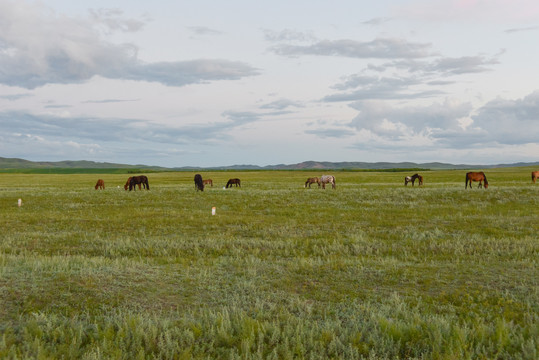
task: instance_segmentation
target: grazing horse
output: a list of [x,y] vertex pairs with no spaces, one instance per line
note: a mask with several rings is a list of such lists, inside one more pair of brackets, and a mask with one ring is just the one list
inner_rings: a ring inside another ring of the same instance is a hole
[[310,177],[312,178],[308,178],[306,182],[304,187],[307,188],[307,184],[308,185],[310,189],[311,185],[312,184],[317,182],[319,189],[321,185],[320,180],[318,177]]
[[406,176],[405,179],[405,187],[410,181],[412,184],[412,186],[414,186],[415,180],[418,179],[419,181],[419,186],[423,185],[423,177],[417,173],[412,176]]
[[225,188],[233,187],[232,186],[232,185],[236,185],[236,187],[240,186],[241,188],[241,183],[240,179],[236,178],[232,178],[234,179],[229,179],[227,183]]
[[195,189],[197,190],[204,191],[204,183],[201,175],[200,174],[196,174],[194,177]]
[[325,189],[325,184],[330,183],[332,184],[332,188],[335,189],[336,189],[336,184],[335,177],[332,175],[322,175],[320,179],[321,185],[322,183],[322,188]]
[[533,171],[531,174],[532,179],[533,183],[536,183],[536,181],[539,177],[539,171]]
[[465,188],[467,188],[468,184],[468,182],[471,189],[472,187],[472,181],[478,181],[479,183],[478,188],[479,188],[483,187],[482,182],[484,182],[484,188],[487,189],[488,187],[488,181],[484,173],[485,172],[467,172],[466,175],[465,184]]
[[135,176],[130,178],[129,183],[129,191],[133,190],[132,189],[136,191],[136,185],[139,185],[139,191],[141,183],[146,190],[150,190],[149,186],[148,179],[146,176],[142,175],[139,176]]
[[206,179],[208,180],[203,180],[203,184],[205,185],[208,184],[212,187],[213,187],[213,183],[212,179]]
[[95,190],[100,189],[104,190],[105,188],[104,180],[100,179],[99,178],[95,186]]
[[[127,190],[129,186],[130,182],[132,178],[133,177],[129,177],[126,182],[124,186],[124,189]],[[141,185],[140,183],[138,184],[139,190],[141,190]]]

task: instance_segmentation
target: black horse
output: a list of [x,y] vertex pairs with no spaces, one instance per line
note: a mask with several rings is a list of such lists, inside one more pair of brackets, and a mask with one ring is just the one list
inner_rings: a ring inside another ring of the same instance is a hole
[[232,178],[234,179],[229,179],[226,185],[226,188],[232,187],[232,185],[236,185],[236,187],[241,187],[241,183],[240,179],[236,178]]
[[146,176],[142,175],[140,176],[135,176],[130,178],[129,183],[129,191],[133,190],[132,189],[136,191],[136,185],[139,185],[139,189],[140,189],[140,185],[141,183],[146,190],[150,190],[149,185],[148,179]]
[[204,185],[202,177],[200,174],[196,174],[194,177],[195,189],[197,190],[204,191]]

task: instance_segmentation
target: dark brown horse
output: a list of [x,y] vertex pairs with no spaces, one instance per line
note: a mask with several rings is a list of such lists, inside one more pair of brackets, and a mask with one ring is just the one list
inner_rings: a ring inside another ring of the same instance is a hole
[[129,183],[129,191],[133,190],[132,189],[136,191],[136,185],[138,185],[140,190],[141,183],[146,190],[150,190],[149,185],[148,179],[145,175],[141,175],[139,176],[135,176],[130,178]]
[[305,183],[304,187],[306,188],[308,184],[309,188],[310,188],[312,183],[317,183],[319,188],[321,185],[320,179],[317,177],[311,177],[310,179],[309,177]]
[[532,179],[533,183],[536,183],[536,181],[539,177],[539,171],[533,171],[531,174]]
[[241,187],[241,183],[240,179],[236,178],[231,178],[233,179],[229,179],[227,183],[225,188],[226,188],[232,187],[232,185],[236,185],[236,187]]
[[196,174],[194,177],[195,189],[197,190],[204,191],[204,185],[202,177],[200,174]]
[[203,184],[205,185],[209,184],[212,188],[213,187],[213,183],[212,179],[206,179],[208,180],[203,180]]
[[415,180],[419,180],[419,186],[423,185],[423,177],[417,173],[411,176],[406,176],[405,179],[405,187],[410,181],[412,184],[412,186],[414,186]]
[[100,179],[99,178],[95,186],[95,190],[100,189],[104,190],[105,188],[104,180]]
[[465,188],[467,188],[468,184],[468,182],[471,189],[472,187],[472,181],[478,181],[479,183],[478,188],[479,188],[483,187],[483,183],[484,181],[484,188],[487,189],[488,187],[488,181],[484,173],[485,172],[468,172],[467,174],[466,172]]
[[[129,185],[132,178],[133,177],[129,177],[126,182],[124,186],[124,189],[127,190],[128,190]],[[139,190],[141,190],[141,185],[140,183],[138,184]]]

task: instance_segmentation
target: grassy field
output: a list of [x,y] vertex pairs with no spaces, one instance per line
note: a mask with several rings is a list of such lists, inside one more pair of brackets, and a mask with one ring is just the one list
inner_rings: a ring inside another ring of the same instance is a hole
[[[530,168],[486,170],[490,188],[464,190],[464,171],[423,171],[424,187],[403,186],[404,176],[412,173],[334,171],[338,189],[303,189],[305,178],[323,173],[302,171],[202,172],[203,177],[214,179],[214,187],[196,193],[191,172],[148,174],[151,191],[123,191],[127,174],[0,174],[0,358],[162,359],[325,359],[329,358],[356,359],[535,359],[539,358],[539,184],[531,184]],[[223,189],[228,178],[242,178],[242,188]],[[99,192],[93,188],[98,177],[104,178],[107,188]]]

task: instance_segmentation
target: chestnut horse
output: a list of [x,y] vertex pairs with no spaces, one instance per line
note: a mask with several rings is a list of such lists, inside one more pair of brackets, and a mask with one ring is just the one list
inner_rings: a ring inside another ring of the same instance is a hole
[[466,175],[465,184],[465,188],[467,188],[468,184],[468,182],[471,189],[472,187],[472,181],[478,181],[479,183],[478,188],[479,188],[483,187],[482,182],[484,182],[484,188],[487,189],[488,187],[488,181],[484,173],[485,172],[467,172]]
[[336,184],[335,177],[332,175],[322,175],[320,179],[321,185],[322,183],[322,188],[325,189],[325,184],[330,183],[331,183],[333,189],[336,189]]
[[240,186],[241,188],[241,183],[240,179],[236,178],[232,178],[234,179],[229,179],[227,183],[225,188],[232,187],[232,185],[236,185],[236,187]]
[[141,175],[139,176],[135,176],[130,178],[129,183],[129,191],[133,190],[132,189],[136,191],[136,185],[139,185],[139,191],[141,183],[146,190],[150,190],[149,185],[148,179],[145,175]]
[[95,186],[95,190],[100,189],[104,190],[105,188],[104,180],[100,179],[99,178]]
[[531,174],[532,179],[533,183],[536,183],[536,181],[539,177],[539,171],[533,171]]
[[203,180],[203,184],[205,185],[209,184],[212,188],[213,187],[213,183],[212,179],[206,179],[208,180]]
[[311,177],[310,179],[309,177],[305,183],[304,187],[307,188],[307,184],[308,185],[310,189],[311,185],[311,184],[316,183],[318,184],[318,188],[319,187],[321,186],[320,179],[317,177]]
[[415,180],[418,179],[419,181],[419,186],[423,185],[423,177],[417,173],[412,176],[406,176],[405,179],[405,187],[410,181],[412,184],[412,186],[414,186]]
[[204,185],[202,177],[200,174],[196,174],[194,177],[195,189],[197,190],[204,191]]

